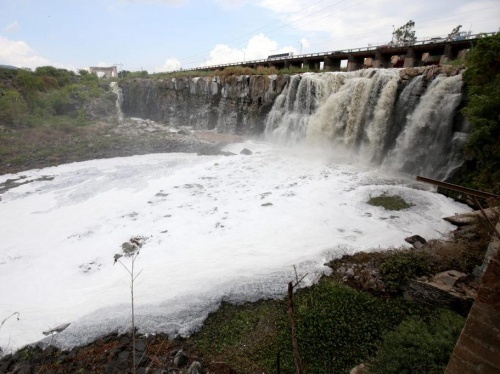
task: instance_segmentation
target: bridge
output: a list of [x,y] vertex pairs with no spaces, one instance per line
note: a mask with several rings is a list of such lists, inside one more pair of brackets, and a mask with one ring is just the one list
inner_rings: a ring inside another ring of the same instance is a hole
[[378,68],[413,67],[447,63],[448,61],[464,57],[469,49],[473,47],[477,40],[496,33],[483,33],[474,35],[470,35],[452,40],[443,39],[418,41],[409,45],[399,45],[392,43],[376,46],[343,50],[324,52],[279,58],[265,59],[216,65],[188,69],[197,71],[221,70],[227,67],[245,67],[256,68],[260,66],[265,67],[273,67],[277,69],[290,68],[308,68],[312,70],[340,71],[342,62],[347,60],[347,71],[353,71],[369,67]]

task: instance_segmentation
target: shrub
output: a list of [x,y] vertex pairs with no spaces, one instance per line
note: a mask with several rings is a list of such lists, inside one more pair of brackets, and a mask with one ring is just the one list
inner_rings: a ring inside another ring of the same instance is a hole
[[396,330],[387,333],[375,357],[369,365],[370,373],[393,374],[410,373],[414,374],[421,373],[443,373],[466,319],[452,312],[443,310],[428,323],[414,317],[409,318],[402,322]]
[[22,125],[26,115],[28,112],[28,107],[25,101],[19,92],[12,90],[7,90],[0,98],[0,124],[4,124],[9,126],[16,127]]
[[[400,322],[408,312],[407,305],[379,299],[368,294],[351,289],[326,279],[312,289],[308,290],[298,297],[296,302],[297,308],[298,336],[302,359],[307,372],[316,373],[337,373],[346,372],[375,352],[378,344],[384,333]],[[290,345],[290,338],[285,341]]]
[[472,129],[465,150],[466,160],[457,177],[457,182],[470,187],[498,194],[500,193],[500,151],[500,108],[498,104],[500,100],[500,33],[492,36],[478,40],[477,44],[468,55],[466,63],[468,68],[464,75],[465,80],[468,86],[468,102],[463,112],[472,125]]
[[429,257],[424,254],[406,251],[404,251],[386,258],[380,265],[379,268],[385,285],[389,292],[397,292],[412,279],[416,277],[429,274],[431,271],[431,265]]

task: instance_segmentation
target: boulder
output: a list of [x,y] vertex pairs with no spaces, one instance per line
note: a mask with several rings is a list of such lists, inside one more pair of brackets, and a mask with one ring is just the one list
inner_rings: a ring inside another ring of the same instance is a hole
[[252,151],[246,148],[244,148],[240,153],[240,154],[247,155],[252,155],[253,153]]
[[191,365],[189,367],[187,371],[187,374],[202,374],[202,367],[201,363],[197,361],[193,361]]
[[423,245],[427,243],[427,242],[424,238],[419,235],[413,235],[413,236],[405,238],[404,240],[409,243],[412,244],[415,249],[419,249],[422,248]]
[[454,270],[450,270],[437,274],[429,280],[420,279],[410,281],[406,287],[403,294],[405,299],[418,302],[437,307],[447,307],[466,317],[475,299],[476,292],[461,282],[466,278],[465,274]]
[[451,270],[442,272],[435,275],[429,283],[435,287],[447,292],[451,291],[452,289],[458,281],[465,280],[467,276],[465,273],[459,272],[455,270]]
[[183,350],[181,348],[176,354],[174,358],[174,364],[179,368],[183,367],[188,363],[189,357],[185,354]]
[[65,323],[63,324],[62,324],[53,328],[43,332],[44,335],[50,335],[55,333],[59,333],[65,330],[70,324],[71,323]]

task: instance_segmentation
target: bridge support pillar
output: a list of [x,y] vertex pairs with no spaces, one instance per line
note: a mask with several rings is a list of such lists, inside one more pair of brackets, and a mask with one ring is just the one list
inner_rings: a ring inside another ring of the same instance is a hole
[[388,68],[390,65],[390,56],[386,55],[383,55],[380,51],[376,51],[374,61],[373,59],[372,66],[374,68]]
[[464,50],[460,50],[457,55],[457,58],[462,61],[466,58],[468,53],[468,49],[462,49]]
[[303,62],[304,69],[305,68],[307,68],[311,70],[319,70],[320,66],[319,62],[312,61],[308,61],[304,59]]
[[403,67],[406,68],[410,67],[414,67],[415,61],[415,54],[413,49],[411,48],[410,47],[407,51],[407,55],[406,53],[404,60],[404,64]]
[[452,49],[450,45],[448,43],[445,47],[443,54],[440,59],[440,64],[445,64],[447,63],[453,58],[452,53]]
[[354,55],[350,54],[348,57],[347,71],[349,72],[359,70],[363,68],[364,64],[364,58],[356,57]]
[[324,62],[324,70],[327,71],[340,71],[341,67],[341,60],[339,59],[334,59],[330,57],[326,56],[325,55]]

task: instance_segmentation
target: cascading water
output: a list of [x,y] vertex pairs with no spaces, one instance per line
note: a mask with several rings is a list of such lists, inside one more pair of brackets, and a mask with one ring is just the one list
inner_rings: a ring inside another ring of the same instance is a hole
[[415,77],[403,87],[399,69],[366,69],[348,73],[328,73],[295,75],[277,99],[267,119],[265,134],[268,140],[287,145],[301,143],[312,144],[325,143],[339,151],[353,153],[362,159],[392,170],[438,178],[446,178],[461,162],[460,151],[467,134],[454,131],[454,117],[461,98],[462,75],[450,76],[440,75],[430,82],[424,75]]
[[383,165],[409,173],[433,176],[439,179],[446,178],[452,170],[456,169],[456,155],[458,151],[457,146],[461,145],[459,139],[463,138],[460,133],[454,135],[453,122],[455,111],[460,101],[462,82],[461,76],[448,77],[439,75],[429,86],[413,112],[407,116],[406,124],[397,139],[393,148],[388,154]]
[[123,99],[122,89],[119,87],[117,82],[111,82],[110,85],[111,91],[117,95],[116,105],[118,121],[121,123],[124,119],[124,115],[122,111],[122,107]]

